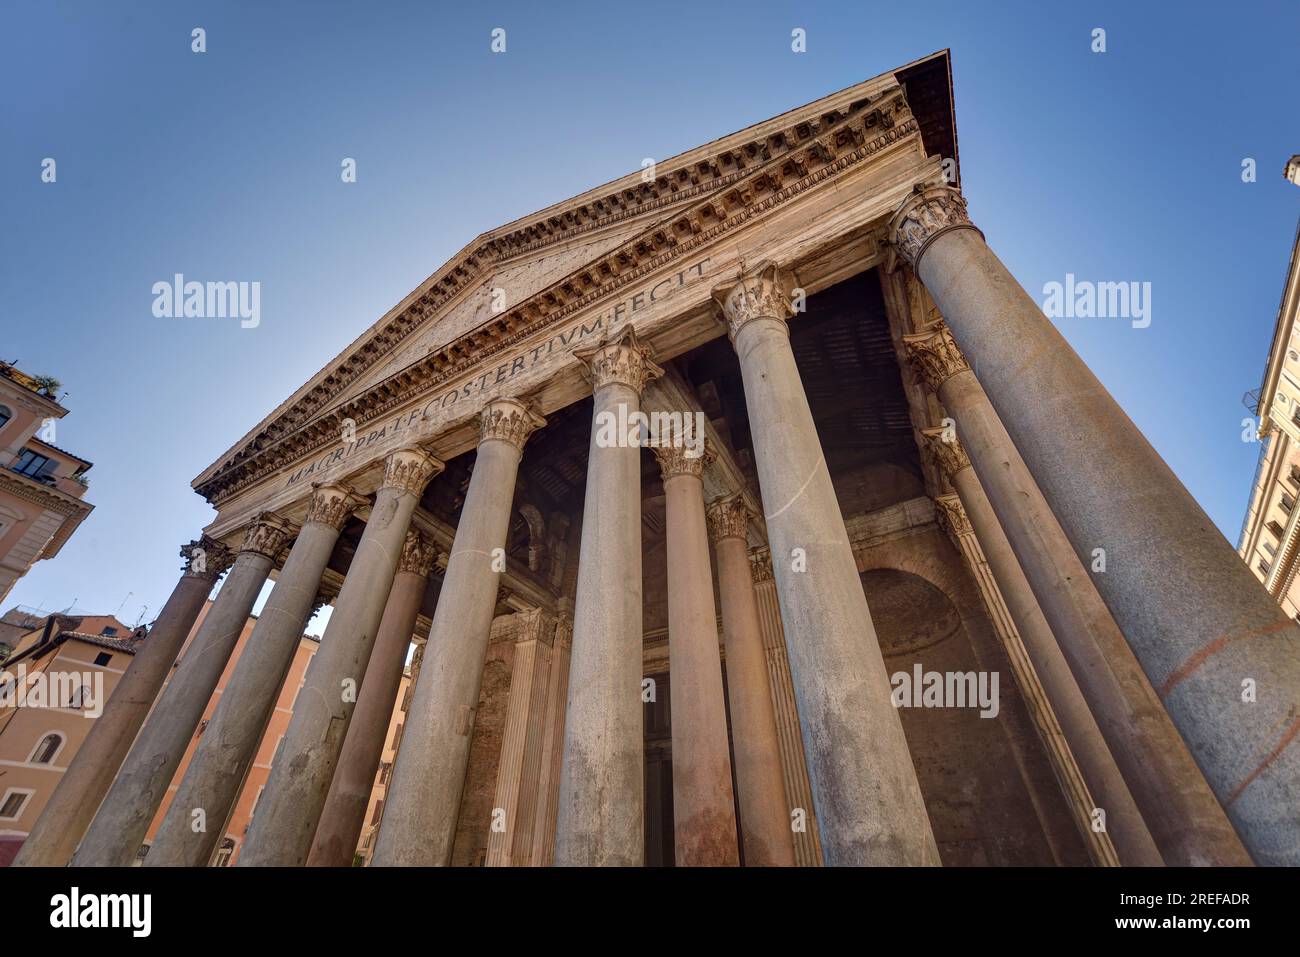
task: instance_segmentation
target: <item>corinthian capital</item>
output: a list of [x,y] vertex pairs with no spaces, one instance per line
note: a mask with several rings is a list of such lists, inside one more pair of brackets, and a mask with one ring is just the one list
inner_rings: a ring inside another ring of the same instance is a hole
[[296,535],[297,529],[289,523],[272,513],[262,512],[248,526],[240,551],[260,554],[274,561],[290,539]]
[[729,496],[716,500],[707,507],[706,517],[711,539],[716,543],[727,538],[739,538],[746,541],[748,525],[753,514],[746,504],[742,492],[737,492]]
[[488,402],[480,416],[480,443],[492,439],[504,440],[521,451],[529,435],[536,429],[544,425],[546,420],[535,412],[525,401],[513,398],[499,398]]
[[755,584],[771,581],[775,578],[769,546],[763,546],[751,550],[749,555],[752,579]]
[[957,229],[970,229],[981,232],[971,223],[964,198],[958,190],[949,186],[932,186],[918,189],[903,202],[891,221],[890,230],[894,246],[898,253],[914,270],[918,268],[922,256],[932,243],[945,232]]
[[964,371],[969,371],[969,365],[952,337],[947,325],[941,319],[930,324],[917,333],[902,336],[908,359],[920,380],[936,393],[944,381]]
[[234,553],[223,544],[202,534],[199,538],[180,548],[180,555],[185,560],[184,576],[202,579],[213,583],[234,561]]
[[437,548],[427,537],[414,528],[407,532],[398,563],[398,572],[412,572],[423,578],[427,578],[437,555]]
[[960,538],[972,533],[972,528],[965,510],[956,494],[947,494],[935,498],[936,516],[939,524],[956,544]]
[[355,493],[349,485],[314,483],[312,495],[305,518],[303,523],[314,522],[329,526],[337,531],[342,529],[343,525],[354,510],[364,503],[364,499]]
[[640,395],[646,382],[664,375],[664,370],[653,362],[651,351],[640,341],[632,327],[628,326],[621,333],[608,335],[597,345],[575,351],[574,355],[585,363],[588,367],[594,391],[615,383],[626,385]]
[[697,446],[677,445],[651,446],[661,469],[661,477],[665,481],[673,477],[683,475],[701,478],[705,467],[716,459],[716,453],[711,449],[701,449]]
[[719,306],[728,327],[729,336],[734,344],[741,328],[749,322],[758,319],[776,319],[784,323],[795,311],[790,297],[791,283],[790,277],[774,263],[765,260],[733,282],[721,284],[713,289],[712,296]]
[[947,479],[951,480],[952,476],[963,469],[971,467],[971,463],[963,446],[950,429],[944,428],[929,428],[921,431],[929,452],[936,462]]
[[445,469],[443,463],[423,449],[416,447],[406,447],[395,451],[387,457],[381,488],[391,488],[411,493],[419,497],[430,480]]

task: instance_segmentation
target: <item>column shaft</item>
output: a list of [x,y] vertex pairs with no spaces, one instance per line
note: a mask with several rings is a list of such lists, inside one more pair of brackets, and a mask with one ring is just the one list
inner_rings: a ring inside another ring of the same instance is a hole
[[436,549],[415,530],[407,534],[402,557],[381,621],[360,693],[308,857],[307,866],[351,867],[365,819],[365,814],[374,785],[414,629]]
[[372,862],[380,866],[447,866],[450,862],[500,575],[505,569],[504,550],[524,439],[541,420],[520,401],[499,399],[486,407],[481,420],[480,443],[425,651],[420,675],[413,695]]
[[888,678],[836,497],[790,345],[785,319],[792,312],[786,290],[774,267],[765,266],[714,292],[723,306],[740,362],[785,632],[825,859],[829,865],[938,865],[939,858],[897,709],[891,705]]
[[1249,864],[1249,859],[1215,798],[1049,508],[989,402],[941,323],[906,338],[916,367],[937,391],[949,414],[956,420],[959,440],[1053,632],[1057,639],[1147,826],[1167,864]]
[[1097,807],[1106,811],[1105,831],[1122,866],[1163,866],[1162,858],[1123,776],[1051,630],[974,471],[968,465],[955,471],[950,478],[1002,595],[1063,734],[1094,804],[1082,810],[1086,816],[1080,827],[1089,843],[1096,828],[1092,814]]
[[745,864],[749,866],[793,866],[795,862],[790,813],[785,797],[777,726],[746,539],[749,514],[740,495],[716,502],[707,511],[714,538],[726,657],[736,781]]
[[133,861],[243,629],[276,557],[293,533],[289,525],[271,516],[262,516],[250,527],[242,548],[217,597],[149,715],[71,862],[75,866],[129,866]]
[[422,449],[406,448],[394,452],[386,459],[384,477],[319,648],[309,665],[304,682],[238,862],[238,866],[301,866],[305,863],[354,708],[416,506],[427,483],[443,466]]
[[14,861],[15,866],[64,866],[69,862],[144,722],[218,576],[228,567],[233,557],[221,544],[204,538],[180,550],[188,566],[143,642],[66,771]]
[[1300,746],[1300,630],[1261,587],[1220,532],[1116,402],[971,227],[958,193],[940,187],[911,198],[895,218],[904,250],[953,330],[954,338],[973,363],[1002,420],[1078,555],[1091,564],[1096,549],[1105,549],[1106,569],[1094,582],[1257,864],[1300,864]]
[[608,424],[626,420],[639,409],[643,383],[659,371],[629,329],[620,339],[607,341],[594,351],[579,354],[590,360],[594,378],[593,429],[590,443],[577,582],[554,863],[561,866],[598,865],[640,866],[644,861],[644,738],[641,687],[643,658],[641,504],[641,452],[635,437],[612,435]]
[[[307,516],[210,720],[156,834],[145,866],[207,866],[225,835],[225,826],[238,800],[316,600],[321,579],[343,524],[359,501],[345,485],[317,486]],[[195,810],[203,810],[204,827],[195,828]]]
[[739,862],[730,754],[703,494],[702,457],[689,458],[684,447],[655,448],[662,469],[665,500],[670,679],[673,691],[671,704],[672,770],[675,860],[676,866],[737,866]]

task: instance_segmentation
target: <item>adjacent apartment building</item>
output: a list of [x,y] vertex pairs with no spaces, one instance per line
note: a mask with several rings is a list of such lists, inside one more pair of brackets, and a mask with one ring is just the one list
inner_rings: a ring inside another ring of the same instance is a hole
[[[1239,554],[1288,614],[1300,621],[1300,583],[1296,583],[1300,565],[1300,463],[1300,330],[1297,326],[1297,314],[1300,310],[1300,233],[1299,229],[1291,253],[1270,352],[1257,403],[1258,437],[1262,444],[1260,459],[1238,546]],[[1289,161],[1285,174],[1288,180],[1300,186],[1300,154]]]
[[[108,699],[140,642],[146,639],[142,629],[135,631],[108,616],[73,617],[53,615],[18,640],[10,657],[3,662],[0,683],[16,681],[20,664],[26,664],[26,675],[60,675],[57,681],[42,681],[41,688],[55,689],[56,700],[39,699],[15,704],[12,695],[0,696],[0,867],[9,865],[102,709],[94,702]],[[272,715],[213,863],[223,867],[236,862],[309,664],[319,644],[318,637],[302,635]],[[367,859],[399,740],[410,677],[403,675],[358,849],[359,862]],[[149,831],[138,859],[143,859],[252,632],[256,618],[250,616]],[[209,601],[190,632],[191,640],[211,608]]]
[[55,445],[56,422],[68,413],[57,400],[58,382],[50,378],[29,375],[10,363],[0,361],[0,603],[37,560],[53,558],[94,507],[82,500],[86,492],[85,474],[93,463]]

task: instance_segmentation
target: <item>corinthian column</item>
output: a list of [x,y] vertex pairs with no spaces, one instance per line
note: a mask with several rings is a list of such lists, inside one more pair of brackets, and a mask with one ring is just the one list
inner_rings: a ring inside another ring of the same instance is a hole
[[[978,479],[1088,703],[1111,752],[1166,863],[1180,865],[1209,864],[1249,864],[1248,857],[1092,583],[984,393],[942,321],[904,339],[910,359],[919,376],[937,394],[956,423],[956,431]],[[955,480],[968,487],[969,479],[957,474]]]
[[[1015,625],[1021,648],[1008,648],[1008,656],[1014,668],[1022,650],[1033,664],[1018,680],[1023,689],[1040,679],[1050,712],[1068,746],[1069,763],[1062,761],[1048,744],[1053,763],[1094,861],[1102,865],[1160,866],[1164,863],[1135,801],[1031,589],[962,446],[955,438],[943,442],[946,430],[930,430],[925,433],[932,454],[957,492],[958,502],[936,499],[940,512],[960,548],[965,537],[974,537],[996,580],[996,586]],[[1081,795],[1070,785],[1076,774],[1081,778]],[[1096,813],[1098,809],[1105,811],[1104,826]],[[1026,691],[1026,698],[1032,702],[1035,696]]]
[[183,574],[130,664],[64,774],[14,861],[15,866],[65,866],[110,787],[217,578],[230,566],[234,556],[225,546],[204,536],[180,549],[186,562]]
[[724,697],[703,495],[704,456],[680,445],[653,448],[661,468],[665,497],[670,676],[672,681],[672,777],[675,861],[678,866],[737,866],[736,820]]
[[915,268],[976,370],[997,412],[1077,554],[1091,565],[1102,548],[1106,570],[1095,575],[1094,583],[1257,864],[1300,864],[1300,684],[1300,630],[1262,588],[1220,532],[1149,443],[971,225],[962,196],[950,187],[931,187],[908,198],[892,222],[899,253]]
[[520,459],[526,438],[545,421],[519,399],[499,399],[489,402],[481,416],[479,446],[428,639],[419,679],[415,684],[372,863],[381,866],[407,865],[446,866],[450,860],[500,575],[505,569],[505,547]]
[[226,580],[175,671],[149,715],[71,862],[75,866],[128,866],[133,861],[234,648],[274,561],[296,530],[273,514],[262,514],[248,528],[241,548]]
[[825,460],[790,345],[786,319],[793,314],[786,280],[772,264],[763,264],[734,283],[714,289],[740,362],[780,604],[821,838],[827,865],[896,865],[938,864],[939,858],[897,709],[891,704],[888,677]]
[[[263,736],[307,622],[312,616],[321,578],[344,523],[363,500],[344,484],[315,485],[304,522],[271,591],[157,832],[145,862],[147,866],[207,866],[215,852]],[[201,826],[196,826],[196,814],[202,812]]]
[[237,866],[300,866],[305,863],[363,679],[414,511],[428,482],[443,469],[442,463],[424,450],[412,447],[396,450],[387,457],[382,482],[320,644],[309,666],[281,747],[251,825]]
[[618,434],[619,426],[639,410],[644,382],[662,374],[629,326],[624,332],[577,354],[589,364],[593,383],[594,403],[579,560],[554,864],[640,866],[644,860],[644,747],[641,687],[643,657],[640,447],[637,435]]
[[[744,855],[746,866],[793,866],[795,862],[790,812],[785,800],[780,748],[747,542],[750,513],[740,492],[710,504],[707,517],[716,556],[728,678],[728,693]],[[677,748],[674,744],[674,784]]]
[[419,531],[409,530],[365,674],[359,698],[342,749],[307,862],[309,866],[351,866],[354,857],[401,681],[406,657],[437,548]]

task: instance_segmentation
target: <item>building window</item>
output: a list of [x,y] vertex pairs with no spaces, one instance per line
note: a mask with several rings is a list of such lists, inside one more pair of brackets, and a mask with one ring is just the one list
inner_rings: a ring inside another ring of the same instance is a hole
[[79,684],[73,690],[70,696],[68,707],[72,709],[80,709],[85,705],[88,689],[84,684]]
[[118,630],[114,627],[110,626],[105,626],[101,631],[100,635],[106,637],[114,637],[118,634]]
[[379,783],[382,784],[387,784],[391,773],[392,763],[388,762],[384,762],[380,764]]
[[94,664],[98,666],[106,666],[112,661],[112,654],[105,652],[101,652],[95,657]]
[[0,802],[0,819],[8,819],[12,820],[18,818],[29,796],[35,792],[28,790],[9,789]]
[[6,424],[12,419],[12,411],[6,406],[0,405],[0,429],[3,429]]
[[380,799],[376,801],[371,821],[371,825],[375,825],[379,823],[382,816],[384,801]]
[[1266,561],[1262,560],[1258,563],[1257,567],[1260,572],[1266,576],[1270,573],[1271,568],[1271,564]]
[[1287,479],[1290,484],[1300,490],[1300,465],[1292,464],[1289,469],[1289,473]]
[[1276,557],[1276,547],[1268,542],[1263,542],[1262,545],[1264,551],[1271,557]]
[[25,447],[20,453],[18,461],[12,468],[14,472],[41,480],[50,478],[50,474],[58,467],[58,462]]
[[1275,519],[1266,523],[1266,529],[1276,537],[1280,539],[1284,532],[1283,528]]
[[37,764],[50,764],[62,746],[64,739],[60,733],[52,732],[43,737],[29,758],[30,763]]
[[1279,505],[1284,512],[1289,515],[1292,511],[1296,503],[1296,499],[1292,496],[1286,493],[1283,493]]
[[396,725],[391,745],[391,749],[395,751],[398,749],[402,735],[404,726],[402,723]]

